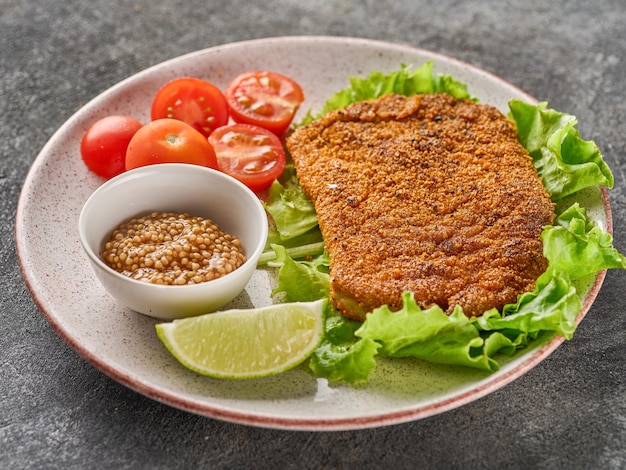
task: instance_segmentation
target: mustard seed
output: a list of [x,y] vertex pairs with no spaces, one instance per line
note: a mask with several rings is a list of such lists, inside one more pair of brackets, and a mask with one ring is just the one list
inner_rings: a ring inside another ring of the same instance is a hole
[[113,231],[105,244],[101,255],[106,264],[124,275],[141,281],[158,284],[173,285],[195,284],[216,279],[240,267],[246,260],[238,238],[224,232],[211,220],[200,217],[192,217],[187,213],[153,212],[149,214],[134,218],[121,224]]

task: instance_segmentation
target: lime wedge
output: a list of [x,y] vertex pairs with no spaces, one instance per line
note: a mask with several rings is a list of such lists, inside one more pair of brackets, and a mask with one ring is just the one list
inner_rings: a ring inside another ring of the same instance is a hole
[[158,337],[182,365],[197,373],[218,378],[241,379],[269,376],[291,369],[306,360],[321,341],[324,329],[324,300],[310,302],[300,302],[279,304],[261,308],[244,310],[230,310],[181,319],[156,325]]

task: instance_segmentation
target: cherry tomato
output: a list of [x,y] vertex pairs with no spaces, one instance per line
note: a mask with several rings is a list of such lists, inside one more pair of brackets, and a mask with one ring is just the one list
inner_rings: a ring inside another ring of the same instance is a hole
[[260,191],[270,186],[273,181],[280,176],[285,167],[286,158],[282,143],[276,135],[269,131],[260,127],[246,124],[232,124],[216,129],[209,137],[209,142],[213,147],[217,156],[218,169],[240,181],[254,191]]
[[101,119],[93,124],[83,135],[80,145],[81,156],[88,168],[100,176],[109,179],[125,171],[125,160],[127,147],[134,134],[142,127],[141,123],[130,117],[114,115]]
[[126,155],[126,170],[148,165],[162,163],[184,163],[195,164],[217,169],[217,164],[215,152],[205,136],[189,125],[179,120],[165,118],[150,122],[137,131],[129,143]]
[[304,101],[304,95],[300,86],[292,79],[276,73],[264,71],[254,71],[238,75],[228,86],[225,93],[231,116],[236,122],[256,125],[269,130],[278,135],[282,134],[289,126],[299,106]]
[[164,85],[156,94],[151,107],[151,119],[171,118],[184,121],[206,136],[210,135],[213,130],[228,123],[229,116],[227,103],[221,90],[212,84],[197,78],[190,78],[184,77],[172,81]]

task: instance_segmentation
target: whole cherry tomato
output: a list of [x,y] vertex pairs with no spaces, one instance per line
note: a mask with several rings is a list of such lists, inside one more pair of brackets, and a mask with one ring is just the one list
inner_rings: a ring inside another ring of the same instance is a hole
[[289,126],[299,106],[304,101],[304,94],[300,86],[290,78],[276,73],[264,71],[254,71],[239,75],[228,85],[225,94],[232,119],[239,123],[245,123],[259,126],[269,130],[278,135],[282,134]]
[[157,93],[153,101],[151,109],[151,119],[171,118],[183,121],[190,125],[207,137],[216,128],[227,124],[229,117],[228,107],[224,96],[220,89],[210,83],[197,78],[182,77],[174,80],[164,85]]
[[244,124],[232,124],[217,129],[209,136],[209,141],[213,147],[217,157],[218,169],[237,179],[254,191],[259,191],[268,187],[275,179],[279,177],[285,168],[286,158],[282,145],[278,137],[270,131],[256,126]]
[[148,165],[162,163],[184,163],[195,164],[217,169],[217,164],[215,152],[205,136],[185,122],[174,119],[165,118],[153,121],[145,125],[135,133],[128,146],[125,165],[127,170]]
[[109,179],[125,171],[125,161],[128,144],[136,132],[142,127],[141,123],[130,117],[117,115],[113,115],[97,120],[83,135],[80,145],[81,156],[88,168],[100,176]]

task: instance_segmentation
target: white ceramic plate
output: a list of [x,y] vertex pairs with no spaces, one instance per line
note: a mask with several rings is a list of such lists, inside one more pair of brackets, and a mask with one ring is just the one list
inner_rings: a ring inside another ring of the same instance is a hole
[[[539,342],[506,362],[499,372],[489,374],[467,368],[441,366],[408,359],[380,361],[368,384],[357,387],[335,384],[314,377],[305,366],[275,377],[248,381],[221,381],[197,375],[180,366],[160,342],[155,333],[156,320],[130,311],[114,301],[98,283],[78,240],[77,219],[84,201],[104,181],[87,170],[79,155],[79,141],[84,130],[94,121],[109,114],[128,114],[147,123],[152,96],[166,81],[182,76],[197,76],[223,87],[239,73],[256,69],[272,70],[293,77],[304,88],[307,98],[300,112],[319,109],[327,97],[348,84],[348,76],[364,76],[375,70],[397,70],[402,63],[418,66],[428,60],[434,60],[436,70],[466,82],[472,94],[506,112],[509,98],[534,99],[498,77],[459,61],[414,47],[360,39],[324,37],[288,37],[242,42],[199,51],[163,63],[130,77],[89,102],[56,132],[35,160],[23,187],[16,218],[16,242],[23,275],[35,301],[56,331],[88,361],[117,381],[155,400],[198,414],[229,421],[266,427],[311,430],[351,429],[381,426],[418,419],[458,407],[496,390],[534,367],[562,343],[559,336]],[[272,277],[259,269],[244,293],[233,302],[232,307],[269,305]],[[602,228],[611,231],[610,209],[605,191],[593,189],[579,199]],[[594,300],[604,277],[603,272],[584,287],[587,292],[580,321]]]

